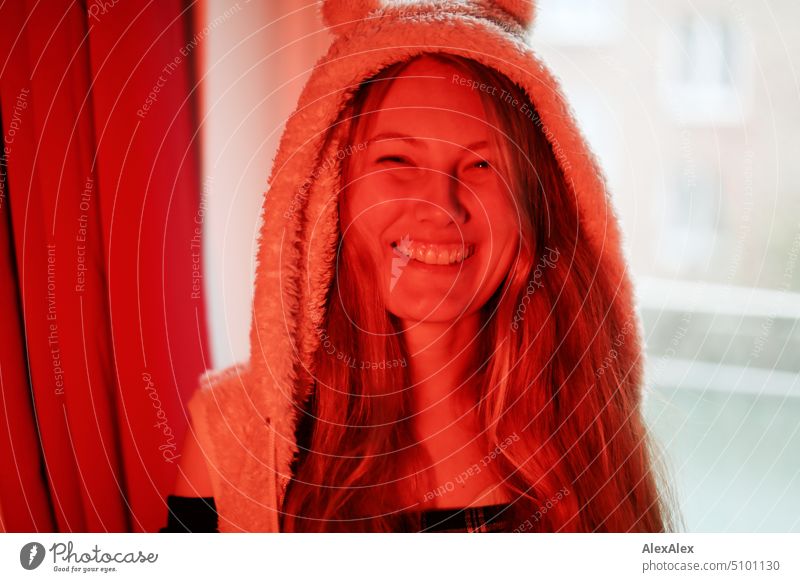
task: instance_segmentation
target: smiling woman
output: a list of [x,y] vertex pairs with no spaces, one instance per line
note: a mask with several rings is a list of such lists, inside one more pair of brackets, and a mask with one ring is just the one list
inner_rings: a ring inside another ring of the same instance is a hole
[[190,405],[197,436],[186,448],[178,495],[214,495],[222,531],[665,531],[671,527],[669,507],[663,502],[640,408],[641,373],[639,331],[613,213],[594,159],[574,126],[556,84],[522,42],[532,15],[524,2],[443,3],[411,12],[374,5],[368,15],[352,15],[353,5],[328,1],[322,12],[337,36],[329,55],[318,64],[287,127],[272,173],[259,249],[250,362],[209,377]]

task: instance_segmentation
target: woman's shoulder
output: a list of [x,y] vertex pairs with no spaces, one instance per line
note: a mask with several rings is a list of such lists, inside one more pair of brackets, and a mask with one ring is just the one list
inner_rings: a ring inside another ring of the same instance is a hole
[[246,372],[246,364],[237,364],[221,370],[206,371],[200,378],[199,383],[187,406],[190,420],[184,440],[174,492],[176,496],[187,497],[220,495],[224,481],[220,481],[219,474],[228,474],[238,463],[236,451],[232,444],[242,439],[237,428],[243,424],[236,384],[243,381],[243,376]]
[[[214,463],[221,469],[230,464],[232,471],[241,461],[240,457],[246,454],[251,447],[253,438],[261,438],[264,427],[263,419],[253,401],[249,365],[245,363],[238,363],[221,370],[209,371],[203,374],[200,379],[200,384],[188,403],[188,407],[191,423],[190,427],[196,435],[196,440],[205,457],[207,462]],[[187,439],[187,443],[191,444],[191,439]]]
[[218,402],[222,404],[228,401],[234,402],[237,392],[241,395],[246,392],[247,379],[249,375],[249,362],[239,362],[222,369],[208,370],[200,375],[197,388],[189,401],[189,408],[207,405],[208,402]]
[[206,371],[199,377],[199,384],[187,404],[192,423],[202,436],[225,440],[229,436],[243,437],[242,430],[260,416],[253,400],[250,366],[247,362],[234,364],[224,369]]
[[252,375],[248,364],[243,362],[218,371],[207,372],[201,378],[200,385],[188,404],[196,447],[194,451],[195,465],[200,466],[200,460],[207,465],[211,483],[210,492],[206,486],[202,493],[214,497],[220,517],[220,531],[277,531],[277,495],[275,451],[276,441],[274,432],[254,400]]

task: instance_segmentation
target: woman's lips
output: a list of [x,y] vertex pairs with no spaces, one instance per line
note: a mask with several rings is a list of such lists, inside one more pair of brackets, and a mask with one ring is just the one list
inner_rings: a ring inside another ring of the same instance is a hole
[[432,265],[444,266],[458,264],[466,260],[474,254],[476,246],[472,243],[443,243],[412,241],[405,239],[401,241],[395,241],[390,244],[394,252],[400,256],[406,256],[421,263]]

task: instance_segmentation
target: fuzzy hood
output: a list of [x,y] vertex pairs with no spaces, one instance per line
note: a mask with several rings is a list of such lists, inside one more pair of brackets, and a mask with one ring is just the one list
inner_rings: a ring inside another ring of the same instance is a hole
[[[383,3],[378,0],[328,0],[321,5],[323,19],[335,38],[327,53],[317,63],[282,134],[264,201],[258,250],[249,360],[221,371],[205,373],[189,405],[193,427],[206,455],[218,511],[220,531],[278,531],[278,515],[291,476],[290,465],[297,448],[294,436],[297,414],[308,388],[301,385],[297,371],[302,365],[312,370],[312,356],[320,340],[316,323],[324,320],[339,233],[336,201],[332,194],[338,191],[340,160],[336,153],[344,147],[336,136],[323,151],[327,128],[332,126],[358,84],[392,63],[408,59],[422,52],[439,51],[465,56],[497,69],[523,88],[536,108],[563,173],[577,200],[580,222],[599,261],[598,276],[606,276],[618,293],[615,299],[633,307],[632,294],[621,249],[617,221],[599,167],[578,128],[556,80],[525,42],[534,15],[534,4],[525,0],[457,0]],[[638,342],[639,330],[630,338]]]

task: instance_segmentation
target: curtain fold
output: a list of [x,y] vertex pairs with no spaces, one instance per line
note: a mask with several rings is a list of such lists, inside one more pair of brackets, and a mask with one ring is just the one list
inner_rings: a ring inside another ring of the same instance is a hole
[[199,240],[203,220],[193,91],[191,6],[175,1],[139,3],[7,2],[0,9],[3,33],[1,105],[4,142],[4,196],[0,213],[0,298],[3,315],[0,373],[2,389],[0,506],[6,531],[157,531],[166,518],[165,498],[173,485],[187,419],[183,408],[208,360]]

